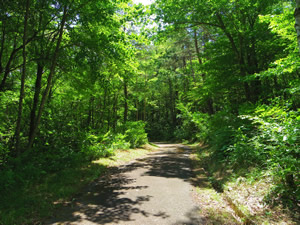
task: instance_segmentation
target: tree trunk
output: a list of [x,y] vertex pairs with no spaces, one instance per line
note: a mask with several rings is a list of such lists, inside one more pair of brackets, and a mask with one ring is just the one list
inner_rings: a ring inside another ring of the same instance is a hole
[[28,139],[30,140],[32,138],[35,124],[37,107],[38,107],[40,91],[41,91],[41,84],[43,72],[44,67],[39,63],[37,63],[37,76],[35,84],[35,90],[34,97],[32,105],[30,120],[30,126]]
[[106,105],[107,91],[107,87],[105,84],[104,91],[103,101],[102,105],[103,103],[102,109],[100,114],[100,118],[99,122],[101,123],[99,125],[102,129],[105,125],[105,120],[106,112],[105,114],[106,108],[107,103]]
[[94,100],[94,98],[95,97],[91,96],[89,102],[89,108],[88,112],[87,125],[89,127],[93,127],[91,128],[95,127],[93,125],[93,116],[94,102],[93,104]]
[[23,44],[23,51],[22,55],[23,57],[23,62],[21,80],[20,94],[19,98],[18,115],[15,134],[16,140],[15,146],[16,154],[19,155],[20,153],[20,136],[21,124],[23,109],[23,101],[25,93],[24,89],[25,87],[26,67],[26,48],[27,34],[28,18],[29,14],[29,10],[30,0],[27,0],[26,3],[26,8],[24,22]]
[[0,84],[0,92],[3,92],[4,90],[7,78],[10,72],[10,68],[11,64],[13,61],[14,57],[17,52],[15,48],[15,45],[14,48],[10,55],[10,56],[7,63],[6,64],[4,72],[4,75]]
[[108,103],[107,116],[107,133],[110,129],[111,125],[111,103],[110,105],[111,102],[110,95],[108,95],[108,101],[109,105]]
[[299,54],[300,52],[300,0],[296,0],[296,8],[294,13],[295,21],[295,27],[297,34],[298,45],[299,49]]
[[139,119],[139,108],[138,110],[139,106],[138,100],[137,97],[135,102],[136,112],[136,121],[140,120]]
[[[14,59],[15,59],[15,54],[16,56],[17,52],[24,48],[24,46],[31,42],[35,37],[36,37],[37,33],[36,31],[30,38],[26,39],[26,40],[25,44],[24,43],[20,46],[17,49],[16,44],[16,39],[13,48],[13,49],[7,62],[4,71],[4,75],[0,84],[0,92],[3,92],[5,87],[6,81],[10,72],[11,72],[11,65]],[[1,68],[2,72],[3,72],[3,67],[2,70]]]
[[147,115],[146,117],[147,110],[146,112],[147,104],[147,100],[145,96],[144,101],[144,110],[143,117],[143,121],[146,121]]
[[126,124],[128,115],[128,105],[127,101],[128,97],[127,82],[127,80],[128,79],[124,78],[124,124]]
[[169,109],[170,115],[169,113],[170,117],[168,118],[169,117],[165,117],[169,119],[168,120],[172,123],[172,126],[175,126],[174,122],[175,112],[174,113],[175,104],[174,87],[173,83],[170,77],[168,78],[169,90],[169,100],[167,106],[168,104],[167,108],[168,106],[167,112]]
[[3,19],[2,24],[2,33],[1,40],[0,55],[0,75],[3,71],[2,60],[3,53],[4,51],[5,35],[5,31],[6,33],[5,28],[5,22]]
[[[200,53],[198,45],[197,34],[196,30],[194,30],[194,43],[197,55],[198,61],[200,65],[202,64],[202,60],[200,56]],[[213,101],[211,97],[209,96],[206,102],[207,102],[207,106],[208,108],[207,107],[208,112],[210,115],[214,114]],[[206,78],[204,73],[201,74],[203,82],[204,83],[206,79]]]
[[194,31],[194,40],[195,48],[197,55],[198,61],[201,66],[202,62],[200,55],[200,51],[198,45],[197,35],[197,31],[195,29]]
[[31,148],[35,138],[37,131],[41,118],[44,107],[44,106],[47,101],[52,84],[52,80],[55,72],[56,64],[57,59],[61,42],[62,40],[63,32],[65,24],[67,17],[67,8],[65,5],[64,9],[61,24],[60,23],[59,38],[58,36],[56,47],[53,55],[52,62],[50,69],[50,70],[47,81],[47,85],[45,90],[43,94],[38,113],[33,131],[32,136],[29,140],[28,146],[28,150]]
[[113,111],[113,130],[114,132],[116,128],[117,118],[117,107],[118,95],[116,94],[114,94],[114,98]]

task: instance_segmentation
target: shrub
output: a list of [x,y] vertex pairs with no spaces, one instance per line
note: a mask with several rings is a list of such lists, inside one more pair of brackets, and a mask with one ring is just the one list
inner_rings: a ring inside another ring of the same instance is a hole
[[300,152],[299,147],[300,140],[299,136],[300,126],[300,110],[296,111],[289,110],[287,105],[276,103],[269,106],[265,105],[259,105],[252,114],[240,116],[245,122],[245,124],[251,123],[252,130],[247,129],[243,126],[240,126],[236,131],[234,142],[228,149],[230,153],[230,162],[246,163],[268,169],[272,170],[275,177],[279,178],[274,189],[274,193],[290,199],[292,198],[296,201],[300,201],[300,176],[297,169],[300,167],[299,156]]
[[181,113],[177,117],[181,119],[182,121],[182,125],[175,130],[174,134],[176,138],[181,140],[185,139],[190,140],[195,140],[202,141],[207,139],[208,131],[208,122],[209,118],[208,114],[199,112],[192,112],[189,106],[188,105],[186,106],[181,103],[180,102],[177,106]]
[[210,118],[208,122],[209,131],[208,129],[207,139],[210,145],[215,149],[217,154],[222,157],[227,157],[228,153],[227,150],[230,145],[234,143],[234,138],[236,134],[237,129],[241,123],[237,116],[233,114],[226,110],[223,110],[218,112],[210,117]]
[[130,147],[134,148],[137,147],[138,147],[148,142],[147,134],[145,131],[145,122],[141,121],[137,121],[135,122],[127,122],[126,125],[126,129],[125,133],[126,137],[125,139],[130,143]]

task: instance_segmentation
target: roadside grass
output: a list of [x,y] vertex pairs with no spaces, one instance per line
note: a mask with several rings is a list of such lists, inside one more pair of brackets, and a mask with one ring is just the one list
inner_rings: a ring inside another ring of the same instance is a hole
[[0,224],[6,225],[23,224],[40,224],[43,219],[51,216],[56,209],[63,205],[71,203],[74,195],[80,192],[83,188],[85,186],[109,170],[110,167],[115,167],[129,162],[140,157],[144,156],[148,153],[157,149],[148,144],[142,148],[126,150],[116,150],[115,155],[108,158],[102,158],[98,160],[90,162],[79,162],[70,167],[51,174],[45,174],[43,178],[38,181],[30,181],[24,186],[20,187],[16,186],[13,190],[1,197],[0,208]]
[[[200,156],[198,151],[194,151],[194,153],[190,156],[192,160],[193,166],[193,170],[195,175],[192,179],[193,186],[197,187],[196,188],[196,193],[195,198],[199,206],[201,216],[204,220],[204,224],[241,224],[240,218],[236,216],[234,211],[227,203],[223,198],[222,194],[215,190],[210,180],[209,174],[204,170],[203,165],[204,162],[202,156],[206,156],[206,152],[201,152]],[[196,146],[190,146],[194,148]]]
[[224,161],[218,160],[218,158],[208,146],[199,145],[194,147],[195,151],[195,157],[199,166],[203,168],[207,177],[208,182],[216,191],[230,206],[241,219],[243,224],[300,224],[299,212],[296,209],[293,211],[280,205],[274,205],[267,203],[272,201],[270,194],[274,185],[274,177],[270,171],[264,170],[257,168],[250,168],[246,165],[235,165],[231,166]]

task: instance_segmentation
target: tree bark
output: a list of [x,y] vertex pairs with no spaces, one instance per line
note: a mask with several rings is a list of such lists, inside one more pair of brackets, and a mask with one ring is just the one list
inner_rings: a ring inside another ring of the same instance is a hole
[[299,54],[300,52],[300,0],[296,0],[296,8],[294,13],[295,21],[295,27],[297,34],[298,45],[299,49]]
[[127,101],[128,97],[127,82],[127,80],[128,79],[124,78],[124,124],[126,124],[128,115],[128,105]]
[[4,51],[5,35],[5,31],[6,33],[5,28],[5,22],[3,19],[2,24],[2,33],[1,40],[0,55],[0,75],[3,71],[2,60],[3,53]]
[[19,98],[18,115],[15,134],[16,140],[15,146],[16,154],[19,155],[20,153],[20,136],[21,124],[23,109],[23,101],[25,93],[24,89],[25,87],[26,67],[26,48],[27,34],[28,18],[29,14],[29,10],[30,0],[27,0],[26,3],[26,8],[24,22],[23,44],[23,52],[22,54],[23,58],[23,62],[21,80],[20,94]]
[[147,107],[147,100],[145,96],[144,101],[144,110],[143,117],[143,121],[146,121],[147,115],[146,117],[147,113],[146,109]]
[[44,67],[39,63],[37,63],[37,75],[35,85],[35,90],[34,97],[33,101],[32,106],[30,117],[30,125],[28,139],[29,140],[32,138],[35,124],[36,116],[36,112],[38,105],[39,101],[39,97],[41,89],[41,84],[43,71]]
[[202,64],[202,61],[200,55],[199,44],[198,46],[197,32],[198,31],[194,30],[194,39],[195,49],[197,54],[197,58],[200,65]]
[[55,72],[56,64],[57,59],[61,42],[62,40],[63,32],[65,24],[67,17],[67,8],[65,5],[63,12],[62,20],[60,25],[59,36],[57,40],[57,42],[55,50],[53,55],[52,62],[50,69],[50,70],[47,81],[47,85],[45,90],[43,94],[38,113],[33,131],[32,137],[30,139],[28,145],[28,151],[32,147],[37,131],[41,118],[44,107],[44,106],[47,101],[52,84],[52,80]]
[[[232,36],[227,29],[220,14],[218,12],[216,15],[218,20],[220,24],[220,27],[223,31],[229,40],[231,44],[232,49],[235,53],[238,59],[240,69],[240,73],[243,78],[246,74],[246,68],[243,53],[242,55],[241,50],[238,49],[236,44]],[[248,83],[246,82],[244,82],[244,87],[246,99],[249,101],[251,101],[251,91]]]
[[[24,46],[24,42],[22,45],[17,48],[16,49],[16,44],[14,44],[13,49],[7,62],[4,71],[4,75],[0,84],[0,92],[3,92],[6,82],[8,76],[11,71],[11,65],[13,61],[15,58],[15,56],[19,50],[20,51]],[[38,32],[35,32],[32,37],[31,37],[26,40],[25,45],[27,45],[29,43],[36,37],[37,33]]]
[[116,128],[117,118],[117,108],[118,96],[115,92],[114,97],[113,112],[113,130],[114,132]]

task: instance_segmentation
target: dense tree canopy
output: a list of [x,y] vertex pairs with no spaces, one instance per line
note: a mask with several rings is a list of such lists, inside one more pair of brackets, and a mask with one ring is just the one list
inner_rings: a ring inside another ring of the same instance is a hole
[[[129,0],[91,0],[1,0],[0,5],[0,174],[0,192],[9,191],[16,183],[26,186],[26,170],[20,169],[20,165],[29,165],[41,171],[36,177],[59,170],[77,157],[86,160],[112,155],[115,149],[136,147],[150,140],[194,141],[207,143],[214,148],[216,156],[232,164],[243,163],[264,169],[271,169],[280,179],[276,191],[282,196],[287,196],[294,202],[299,201],[299,151],[300,107],[299,12],[299,1],[265,0],[183,0],[179,1],[157,0],[151,6],[135,5]],[[54,166],[49,167],[49,159]],[[13,173],[25,173],[18,176]]]

